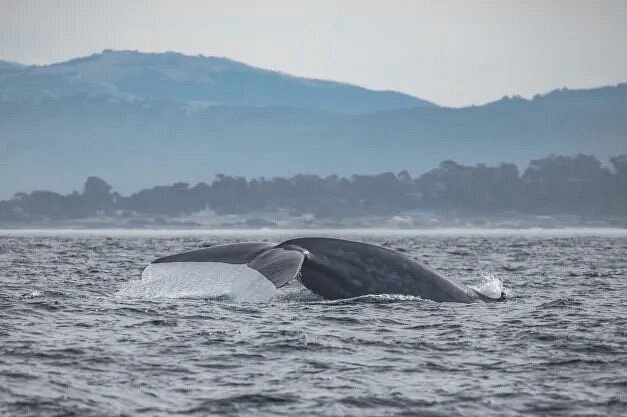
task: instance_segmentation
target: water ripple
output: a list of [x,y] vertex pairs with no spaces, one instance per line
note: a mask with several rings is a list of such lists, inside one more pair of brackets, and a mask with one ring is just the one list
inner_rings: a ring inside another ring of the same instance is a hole
[[119,291],[131,280],[138,280],[147,262],[161,255],[212,244],[259,239],[259,236],[203,236],[74,234],[66,236],[0,234],[0,416],[57,416],[284,415],[341,416],[420,415],[443,416],[624,415],[627,360],[627,279],[626,237],[503,235],[417,236],[360,234],[357,239],[393,248],[467,284],[480,286],[482,277],[494,270],[515,295],[505,303],[462,305],[437,303],[403,295],[374,295],[325,302],[295,282],[265,303],[241,302],[192,287],[195,297],[142,297],[139,291],[131,297]]

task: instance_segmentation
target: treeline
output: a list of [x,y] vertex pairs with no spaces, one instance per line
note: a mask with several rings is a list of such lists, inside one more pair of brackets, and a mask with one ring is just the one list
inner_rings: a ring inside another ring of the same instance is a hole
[[360,216],[388,216],[415,210],[426,210],[445,215],[498,215],[512,213],[539,215],[572,214],[590,218],[627,217],[627,155],[610,158],[611,167],[605,167],[593,156],[577,155],[573,156],[554,156],[532,161],[523,173],[514,164],[464,166],[451,161],[442,162],[440,166],[413,179],[407,171],[374,175],[354,175],[349,178],[335,176],[297,175],[291,178],[251,179],[218,175],[211,184],[201,183],[192,186],[182,183],[145,189],[128,196],[118,194],[102,179],[89,176],[82,192],[63,195],[48,191],[16,194],[13,199],[0,202],[0,220],[11,221],[63,220],[99,216],[133,216],[138,214],[176,216],[209,209],[218,214],[240,214],[285,211],[294,216],[311,214],[318,218],[344,218]]

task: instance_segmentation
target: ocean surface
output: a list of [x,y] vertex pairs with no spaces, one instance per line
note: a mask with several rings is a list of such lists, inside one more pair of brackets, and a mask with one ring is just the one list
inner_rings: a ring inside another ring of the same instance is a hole
[[[517,231],[462,230],[419,231],[219,232],[153,231],[4,231],[0,231],[0,416],[197,416],[216,415],[373,416],[396,415],[459,416],[627,416],[627,230],[539,230]],[[334,236],[377,244],[403,252],[442,274],[473,286],[504,284],[509,301],[489,304],[436,303],[409,296],[381,295],[329,302],[320,299],[296,283],[274,293],[266,288],[253,297],[228,296],[224,292],[228,282],[195,275],[186,281],[185,274],[141,278],[143,269],[156,257],[218,243],[256,240],[277,241],[301,235]]]

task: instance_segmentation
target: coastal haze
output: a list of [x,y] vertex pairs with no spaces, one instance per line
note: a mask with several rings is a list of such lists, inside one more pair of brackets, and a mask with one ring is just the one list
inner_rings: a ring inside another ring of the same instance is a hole
[[107,50],[87,56],[41,67],[4,63],[0,69],[0,174],[11,181],[0,182],[0,226],[9,227],[209,227],[213,228],[296,227],[430,227],[476,225],[507,227],[625,225],[627,219],[627,83],[584,90],[559,89],[527,99],[511,96],[480,106],[449,108],[399,92],[371,90],[350,84],[296,77],[223,58],[164,53]]
[[627,36],[627,8],[623,0],[563,0],[541,1],[515,0],[445,0],[387,1],[384,6],[378,0],[321,0],[313,2],[270,0],[261,3],[242,0],[136,0],[131,4],[123,0],[95,1],[73,0],[50,2],[2,0],[0,4],[0,59],[27,64],[44,65],[90,54],[106,49],[155,52],[176,51],[189,55],[219,56],[300,76],[353,83],[377,90],[393,89],[446,106],[458,107],[484,104],[508,95],[519,94],[526,98],[558,88],[590,88],[624,82],[627,66],[624,40]]
[[0,199],[10,199],[15,193],[42,190],[63,193],[78,192],[89,175],[102,178],[124,196],[156,185],[211,183],[217,174],[255,178],[289,177],[299,174],[351,176],[406,171],[414,178],[450,159],[461,165],[514,163],[522,173],[531,161],[554,155],[573,156],[580,153],[597,157],[604,166],[613,168],[609,158],[627,153],[626,56],[622,40],[626,38],[627,6],[621,1],[500,2],[496,1],[390,2],[383,12],[377,2],[319,2],[304,5],[278,1],[255,5],[245,2],[133,2],[89,2],[39,3],[0,1],[0,110],[0,175],[11,180],[0,182]]
[[325,176],[408,171],[412,175],[422,174],[448,159],[465,165],[513,163],[525,169],[529,161],[552,155],[590,154],[609,167],[609,157],[627,153],[627,84],[583,90],[558,89],[532,98],[508,97],[484,105],[452,109],[396,91],[375,91],[348,84],[301,78],[257,68],[224,58],[182,55],[178,53],[149,53],[107,50],[96,54],[46,66],[24,66],[5,62],[0,69],[0,175],[11,180],[0,184],[0,196],[6,200],[15,193],[42,190],[69,192],[80,187],[85,178],[95,175],[111,183],[116,190],[126,194],[160,184],[209,182],[219,173],[250,178],[315,174]]

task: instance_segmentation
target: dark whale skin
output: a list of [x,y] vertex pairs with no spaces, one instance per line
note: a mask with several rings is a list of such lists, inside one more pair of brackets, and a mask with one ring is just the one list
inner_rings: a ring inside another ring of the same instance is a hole
[[444,277],[402,254],[379,246],[341,239],[318,237],[292,239],[278,244],[253,242],[219,245],[164,257],[157,259],[152,263],[190,262],[218,262],[236,264],[245,264],[261,273],[279,289],[294,279],[299,279],[305,287],[326,299],[332,300],[350,298],[373,294],[395,294],[416,296],[438,302],[447,302],[470,303],[481,301],[499,301],[503,299],[494,299],[481,295],[471,288]]

